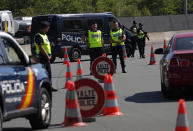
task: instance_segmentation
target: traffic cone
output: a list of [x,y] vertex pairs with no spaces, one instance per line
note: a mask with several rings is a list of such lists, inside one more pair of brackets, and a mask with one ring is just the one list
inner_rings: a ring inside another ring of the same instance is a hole
[[124,58],[126,61],[127,57],[127,54],[125,46],[126,45],[122,45],[122,49]]
[[72,80],[72,73],[70,67],[70,62],[68,60],[67,65],[66,77],[66,81],[65,88],[67,87],[66,83],[67,85],[68,80]]
[[69,63],[69,56],[68,58],[67,48],[65,48],[64,59],[64,60],[63,64],[67,64],[68,61]]
[[102,56],[105,57],[106,57],[106,53],[103,53]]
[[189,125],[187,116],[186,111],[184,99],[180,99],[179,102],[178,114],[177,118],[176,127],[175,131],[189,131]]
[[107,89],[108,83],[108,74],[105,74],[104,77],[104,89]]
[[163,53],[166,51],[167,47],[166,40],[164,40]]
[[103,109],[102,114],[104,116],[118,116],[123,115],[123,113],[119,111],[118,103],[115,91],[115,89],[111,75],[109,74],[110,75],[105,75],[104,84],[105,93],[106,97],[105,105]]
[[156,65],[157,64],[155,60],[154,48],[152,44],[151,48],[150,61],[149,65]]
[[66,87],[67,87],[66,98],[66,104],[65,108],[66,107],[65,111],[64,122],[61,124],[64,126],[73,126],[77,127],[82,126],[86,126],[86,123],[82,122],[82,117],[80,111],[80,107],[78,101],[77,92],[76,94],[75,87],[74,82],[73,82],[69,80]]
[[76,80],[78,80],[84,77],[82,76],[83,74],[83,72],[81,64],[80,58],[78,58],[77,63],[77,69],[76,76]]

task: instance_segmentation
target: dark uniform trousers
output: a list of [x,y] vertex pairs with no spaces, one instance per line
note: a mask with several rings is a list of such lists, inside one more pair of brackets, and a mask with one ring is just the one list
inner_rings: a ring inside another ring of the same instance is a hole
[[120,45],[116,46],[112,46],[111,48],[112,52],[112,55],[113,61],[115,65],[115,70],[117,66],[117,55],[119,55],[121,67],[122,67],[122,70],[125,69],[125,65],[123,53],[122,46]]
[[97,47],[95,48],[91,48],[89,49],[90,59],[90,70],[92,65],[92,64],[95,59],[101,56],[102,56],[103,51],[102,53],[102,47]]
[[131,43],[132,47],[131,51],[131,55],[134,57],[135,52],[138,40],[137,36],[132,36],[131,39]]
[[140,38],[142,39],[138,39],[138,45],[140,56],[140,57],[144,56],[145,50],[145,38]]
[[44,68],[47,70],[50,82],[52,83],[51,77],[52,79],[51,70],[50,61],[49,61],[44,58],[43,59],[40,55],[39,59],[40,57],[40,63],[43,64]]

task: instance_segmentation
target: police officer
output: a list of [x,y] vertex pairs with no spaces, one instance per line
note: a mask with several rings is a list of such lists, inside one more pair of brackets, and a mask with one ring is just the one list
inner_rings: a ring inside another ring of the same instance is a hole
[[[40,30],[35,36],[34,41],[36,49],[36,54],[41,64],[42,63],[44,65],[48,73],[49,78],[51,83],[52,83],[51,80],[51,70],[50,61],[52,56],[51,55],[51,48],[50,43],[46,34],[48,32],[50,24],[48,23],[50,22],[45,21],[41,21],[40,24]],[[56,89],[52,88],[52,91],[57,91]]]
[[[94,60],[98,57],[102,55],[103,45],[104,41],[103,40],[102,33],[101,31],[97,29],[97,24],[96,22],[92,22],[91,27],[91,29],[86,32],[85,36],[83,36],[83,40],[85,44],[86,42],[87,47],[89,48],[90,62],[90,68],[91,70],[91,66]],[[92,74],[91,72],[90,74]]]
[[139,52],[140,54],[140,58],[145,58],[145,39],[147,38],[149,41],[149,38],[147,34],[148,33],[144,31],[143,28],[143,24],[141,23],[139,23],[139,27],[137,31],[138,43]]
[[131,57],[134,57],[135,52],[137,44],[138,37],[137,36],[137,25],[136,21],[133,21],[133,27],[132,25],[130,29],[131,33],[131,42],[132,46],[131,53]]
[[117,55],[119,55],[121,65],[122,69],[122,73],[126,73],[125,68],[125,63],[123,53],[122,47],[124,44],[125,39],[126,41],[126,37],[122,29],[118,27],[120,26],[119,25],[118,22],[114,21],[113,22],[113,28],[114,29],[110,30],[110,40],[111,44],[112,54],[113,61],[115,65],[115,71],[116,73],[117,61]]

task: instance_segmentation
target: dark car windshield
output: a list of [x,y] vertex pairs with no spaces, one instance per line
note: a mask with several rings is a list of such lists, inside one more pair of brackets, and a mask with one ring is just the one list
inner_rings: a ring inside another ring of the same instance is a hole
[[175,50],[193,50],[193,37],[187,37],[183,38],[178,38],[176,39]]

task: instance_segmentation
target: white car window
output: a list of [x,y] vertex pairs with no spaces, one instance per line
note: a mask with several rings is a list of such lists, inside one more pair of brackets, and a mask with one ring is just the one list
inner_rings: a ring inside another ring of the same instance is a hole
[[2,38],[2,40],[4,44],[6,53],[10,64],[20,64],[21,62],[21,61],[18,54],[13,46],[9,40],[5,38]]

